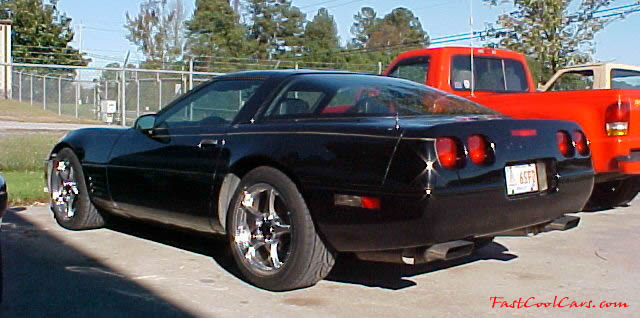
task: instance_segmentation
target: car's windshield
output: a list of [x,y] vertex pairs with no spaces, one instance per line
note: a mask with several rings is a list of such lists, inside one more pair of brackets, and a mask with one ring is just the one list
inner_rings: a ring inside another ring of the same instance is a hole
[[627,70],[613,69],[611,72],[611,89],[640,89],[640,72],[636,71]]
[[436,115],[468,115],[472,114],[489,115],[497,114],[496,112],[465,99],[457,97],[423,85],[404,80],[377,76],[349,74],[311,74],[297,76],[289,83],[265,112],[263,116],[268,118],[329,117],[352,116],[395,116]]

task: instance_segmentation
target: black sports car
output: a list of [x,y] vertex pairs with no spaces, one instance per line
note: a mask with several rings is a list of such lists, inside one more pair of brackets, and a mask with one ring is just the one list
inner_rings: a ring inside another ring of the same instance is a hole
[[498,234],[523,234],[575,227],[580,219],[563,214],[581,211],[592,190],[593,176],[588,144],[572,142],[571,135],[582,134],[577,124],[564,121],[511,120],[477,104],[405,80],[357,74],[307,71],[265,71],[238,73],[217,77],[172,102],[159,113],[139,117],[134,128],[97,128],[72,131],[53,148],[46,168],[52,210],[58,223],[69,230],[101,227],[108,213],[152,221],[203,232],[227,234],[232,254],[246,280],[269,290],[286,290],[313,285],[329,273],[337,252],[354,252],[362,258],[414,263],[449,259],[469,254],[474,245],[485,244]]
[[[0,178],[0,227],[1,225],[3,216],[7,208],[8,196],[7,189],[5,181],[1,175]],[[0,238],[0,304],[2,301],[3,279],[2,261],[1,242]]]

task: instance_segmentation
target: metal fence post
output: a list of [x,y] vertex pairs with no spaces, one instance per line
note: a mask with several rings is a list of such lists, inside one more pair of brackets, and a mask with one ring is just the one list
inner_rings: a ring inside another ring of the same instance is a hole
[[46,110],[46,76],[43,76],[43,109]]
[[33,105],[33,76],[34,75],[30,74],[30,104]]
[[382,74],[383,71],[382,66],[382,62],[378,62],[378,75]]
[[122,74],[121,72],[122,82],[122,126],[126,126],[126,71],[123,66]]
[[60,117],[61,113],[62,96],[62,76],[59,76],[58,81],[58,114]]
[[19,102],[22,103],[22,72],[19,72]]
[[139,72],[135,72],[136,88],[136,118],[140,116],[140,83],[138,73]]
[[93,102],[94,110],[93,108],[95,120],[96,119],[100,120],[100,112],[98,108],[98,104],[97,97],[98,96],[97,91],[98,87],[94,82],[93,96],[94,94]]
[[79,92],[80,90],[79,83],[76,79],[75,84],[75,117],[77,118],[79,117],[78,113],[79,101]]
[[192,90],[193,88],[193,81],[194,63],[193,59],[190,59],[189,62],[189,90]]
[[160,110],[162,107],[162,82],[160,78],[160,73],[156,73],[157,80],[158,84],[158,109]]

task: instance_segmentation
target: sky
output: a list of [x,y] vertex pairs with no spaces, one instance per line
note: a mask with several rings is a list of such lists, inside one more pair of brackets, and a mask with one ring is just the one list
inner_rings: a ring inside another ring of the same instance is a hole
[[[407,7],[419,18],[424,30],[433,38],[449,35],[470,32],[469,17],[473,11],[474,30],[483,30],[486,23],[494,23],[501,13],[510,11],[509,6],[493,7],[483,4],[483,0],[419,0],[403,1],[381,0],[293,0],[293,5],[298,7],[307,14],[307,19],[311,20],[319,8],[326,7],[336,20],[340,36],[343,43],[351,39],[350,28],[353,22],[353,16],[361,7],[368,6],[373,7],[381,18],[396,7]],[[91,53],[93,61],[91,65],[100,67],[112,62],[122,62],[128,51],[131,51],[131,61],[144,58],[137,48],[127,40],[124,25],[126,11],[135,16],[139,9],[140,0],[59,0],[58,9],[72,18],[76,36],[72,46],[80,48],[80,36],[83,51]],[[612,23],[596,35],[596,60],[640,65],[640,12],[628,16],[623,20]],[[195,0],[183,0],[189,15],[193,12]],[[614,6],[633,4],[635,0],[618,0],[613,2]],[[468,41],[452,43],[446,45],[470,45]],[[483,42],[475,41],[474,46],[482,46]]]

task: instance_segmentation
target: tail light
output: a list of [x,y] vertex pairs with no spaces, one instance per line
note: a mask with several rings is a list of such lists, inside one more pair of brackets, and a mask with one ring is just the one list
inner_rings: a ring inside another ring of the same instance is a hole
[[574,155],[573,154],[574,149],[571,140],[571,138],[567,132],[563,131],[558,131],[556,134],[556,138],[557,146],[562,155],[566,157],[570,157]]
[[628,134],[630,115],[630,104],[626,102],[619,102],[609,106],[606,110],[605,115],[605,128],[608,136],[623,136]]
[[574,131],[572,135],[574,144],[576,150],[580,155],[584,156],[588,155],[590,151],[589,148],[587,139],[582,131],[578,130]]
[[467,138],[467,148],[469,157],[472,162],[477,165],[484,165],[490,163],[494,160],[493,150],[485,137],[481,135],[472,135]]
[[462,156],[462,148],[458,139],[451,137],[438,137],[435,144],[437,156],[441,166],[448,169],[452,169],[462,167],[464,164],[464,156]]

